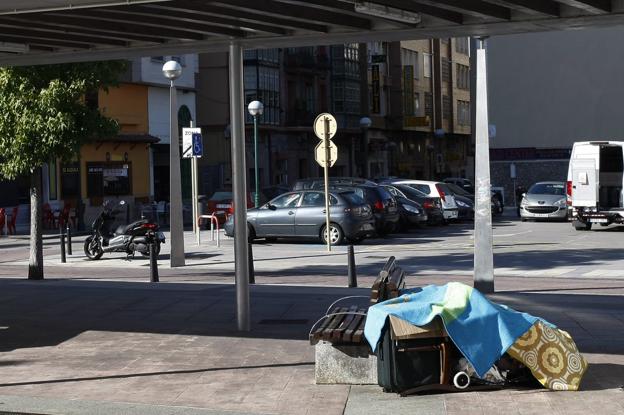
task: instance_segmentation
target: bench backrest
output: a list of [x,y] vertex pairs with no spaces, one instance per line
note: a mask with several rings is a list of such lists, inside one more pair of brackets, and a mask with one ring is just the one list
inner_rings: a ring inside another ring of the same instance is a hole
[[388,259],[371,288],[370,304],[373,305],[391,298],[395,298],[398,297],[400,289],[404,288],[405,284],[405,272],[398,266],[397,266],[395,257],[391,255]]

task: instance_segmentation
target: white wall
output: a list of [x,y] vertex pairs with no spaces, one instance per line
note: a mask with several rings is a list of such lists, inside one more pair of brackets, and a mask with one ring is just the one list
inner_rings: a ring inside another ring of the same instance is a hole
[[493,37],[487,40],[489,109],[490,123],[496,125],[496,137],[490,140],[492,148],[535,147],[539,148],[556,147],[570,147],[574,141],[597,139],[624,140],[624,130],[622,120],[624,113],[624,27],[614,28],[539,33]]
[[[169,88],[148,87],[148,92],[149,134],[161,138],[159,144],[166,144],[170,143],[169,136],[170,133],[169,128]],[[183,104],[189,108],[193,120],[196,120],[195,92],[184,92],[177,89],[177,102],[178,110]]]
[[[145,57],[141,58],[141,79],[138,81],[147,83],[169,85],[169,81],[162,75],[162,67],[164,63],[172,57],[169,56],[164,56],[164,61],[158,61],[154,60],[150,57]],[[183,88],[195,88],[195,75],[198,70],[198,58],[196,54],[190,54],[188,55],[182,55],[182,69],[183,71],[181,77],[175,81],[175,86]]]

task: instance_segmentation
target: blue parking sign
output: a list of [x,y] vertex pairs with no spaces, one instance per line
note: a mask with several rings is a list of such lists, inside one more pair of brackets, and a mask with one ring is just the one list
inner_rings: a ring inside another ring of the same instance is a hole
[[202,134],[198,133],[193,133],[192,136],[192,156],[197,157],[201,157],[203,154],[203,147]]

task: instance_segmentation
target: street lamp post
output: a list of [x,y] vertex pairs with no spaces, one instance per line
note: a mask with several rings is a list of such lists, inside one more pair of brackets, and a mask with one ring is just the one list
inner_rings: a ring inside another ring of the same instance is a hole
[[364,176],[368,179],[370,175],[369,160],[369,149],[368,130],[372,123],[372,120],[368,117],[362,117],[359,121],[360,126],[363,131],[363,147],[364,168],[363,172]]
[[170,80],[170,244],[171,248],[170,261],[170,267],[185,266],[184,239],[184,235],[182,211],[181,179],[178,130],[176,92],[174,81],[180,77],[182,73],[181,65],[177,62],[172,60],[164,64],[162,70],[164,76]]
[[255,184],[254,204],[255,208],[259,208],[259,194],[258,159],[258,117],[263,114],[263,104],[259,101],[255,100],[248,104],[248,110],[249,114],[253,117],[254,123],[254,162]]

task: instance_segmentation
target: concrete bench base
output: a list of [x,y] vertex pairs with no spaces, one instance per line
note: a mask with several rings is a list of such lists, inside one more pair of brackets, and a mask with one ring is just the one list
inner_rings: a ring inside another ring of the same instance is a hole
[[347,384],[370,385],[377,385],[377,359],[375,355],[369,355],[370,349],[367,345],[333,345],[327,342],[321,341],[315,345],[315,380],[316,384]]

